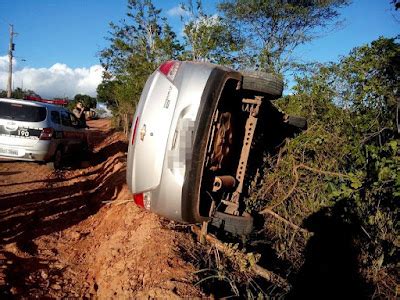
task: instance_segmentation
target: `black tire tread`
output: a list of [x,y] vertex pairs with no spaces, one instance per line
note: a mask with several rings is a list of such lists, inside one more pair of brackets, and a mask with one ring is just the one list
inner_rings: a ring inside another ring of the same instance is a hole
[[247,71],[242,73],[243,77],[242,82],[242,89],[254,91],[258,92],[272,96],[272,99],[276,99],[282,96],[283,88],[284,85],[281,77],[275,74],[258,71]]
[[302,117],[293,116],[289,116],[287,120],[287,124],[288,124],[292,126],[296,127],[302,130],[308,129],[307,128],[307,119]]
[[243,216],[236,216],[217,211],[214,214],[211,224],[212,225],[219,228],[223,227],[225,231],[238,235],[245,235],[250,234],[253,229],[253,217],[245,212]]

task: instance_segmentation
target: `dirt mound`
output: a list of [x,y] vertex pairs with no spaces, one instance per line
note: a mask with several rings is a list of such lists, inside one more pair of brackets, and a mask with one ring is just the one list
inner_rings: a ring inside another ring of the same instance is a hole
[[29,163],[13,162],[0,162],[0,295],[24,297],[90,297],[103,298],[166,297],[171,298],[201,296],[200,291],[193,286],[195,268],[181,258],[178,245],[189,238],[184,233],[168,230],[157,216],[137,208],[133,203],[125,182],[127,144],[124,136],[111,130],[108,120],[89,121],[90,131],[90,143],[93,150],[89,165],[86,169],[73,168],[59,172],[52,172],[44,166]]

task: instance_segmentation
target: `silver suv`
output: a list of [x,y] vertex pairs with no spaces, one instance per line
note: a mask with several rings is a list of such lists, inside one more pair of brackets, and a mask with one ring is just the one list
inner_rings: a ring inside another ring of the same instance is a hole
[[[261,115],[267,116],[282,115],[283,122],[296,121],[301,124],[302,119],[290,119],[282,114],[268,113],[276,110],[269,101],[282,96],[283,82],[277,75],[258,72],[240,72],[224,67],[208,63],[169,61],[160,66],[147,80],[134,116],[128,153],[127,182],[136,204],[171,219],[191,223],[210,221],[213,225],[238,234],[245,234],[251,231],[253,219],[247,212],[243,200],[245,192],[248,188],[248,163],[258,120]],[[278,129],[273,118],[267,117],[271,131],[272,136]]]
[[7,99],[0,98],[0,158],[9,159],[42,162],[46,162],[51,167],[55,169],[61,168],[66,155],[86,151],[88,147],[86,131],[86,124],[80,124],[78,119],[66,109],[60,106],[27,100]]

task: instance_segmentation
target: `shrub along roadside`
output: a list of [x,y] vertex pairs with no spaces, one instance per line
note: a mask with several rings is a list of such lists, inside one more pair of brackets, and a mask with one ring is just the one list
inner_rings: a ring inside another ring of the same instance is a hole
[[[400,191],[400,145],[395,122],[396,105],[399,97],[400,57],[400,46],[395,39],[380,38],[372,43],[355,49],[338,63],[315,67],[313,71],[298,79],[294,95],[279,100],[278,105],[289,114],[305,116],[310,121],[308,130],[286,143],[277,155],[266,157],[264,178],[247,201],[254,211],[264,210],[265,216],[265,233],[273,242],[273,248],[281,259],[289,261],[300,276],[293,280],[295,295],[301,295],[309,284],[314,293],[331,291],[338,296],[342,295],[342,288],[351,283],[353,293],[389,297],[394,297],[397,279],[396,267],[400,244],[398,223]],[[297,230],[296,225],[315,234],[310,234]],[[365,289],[365,285],[373,285],[372,290]],[[274,213],[288,221],[275,218]],[[348,279],[346,273],[351,273],[353,279]],[[333,290],[335,283],[341,288]]]

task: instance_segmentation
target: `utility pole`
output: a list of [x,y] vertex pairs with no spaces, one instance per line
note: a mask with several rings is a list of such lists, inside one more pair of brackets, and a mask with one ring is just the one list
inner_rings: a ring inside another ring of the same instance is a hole
[[7,94],[7,98],[11,98],[12,90],[12,65],[13,53],[15,46],[13,42],[13,38],[15,34],[13,29],[13,25],[10,24],[9,26],[10,34],[9,53],[8,52],[9,60],[9,70],[8,77]]

